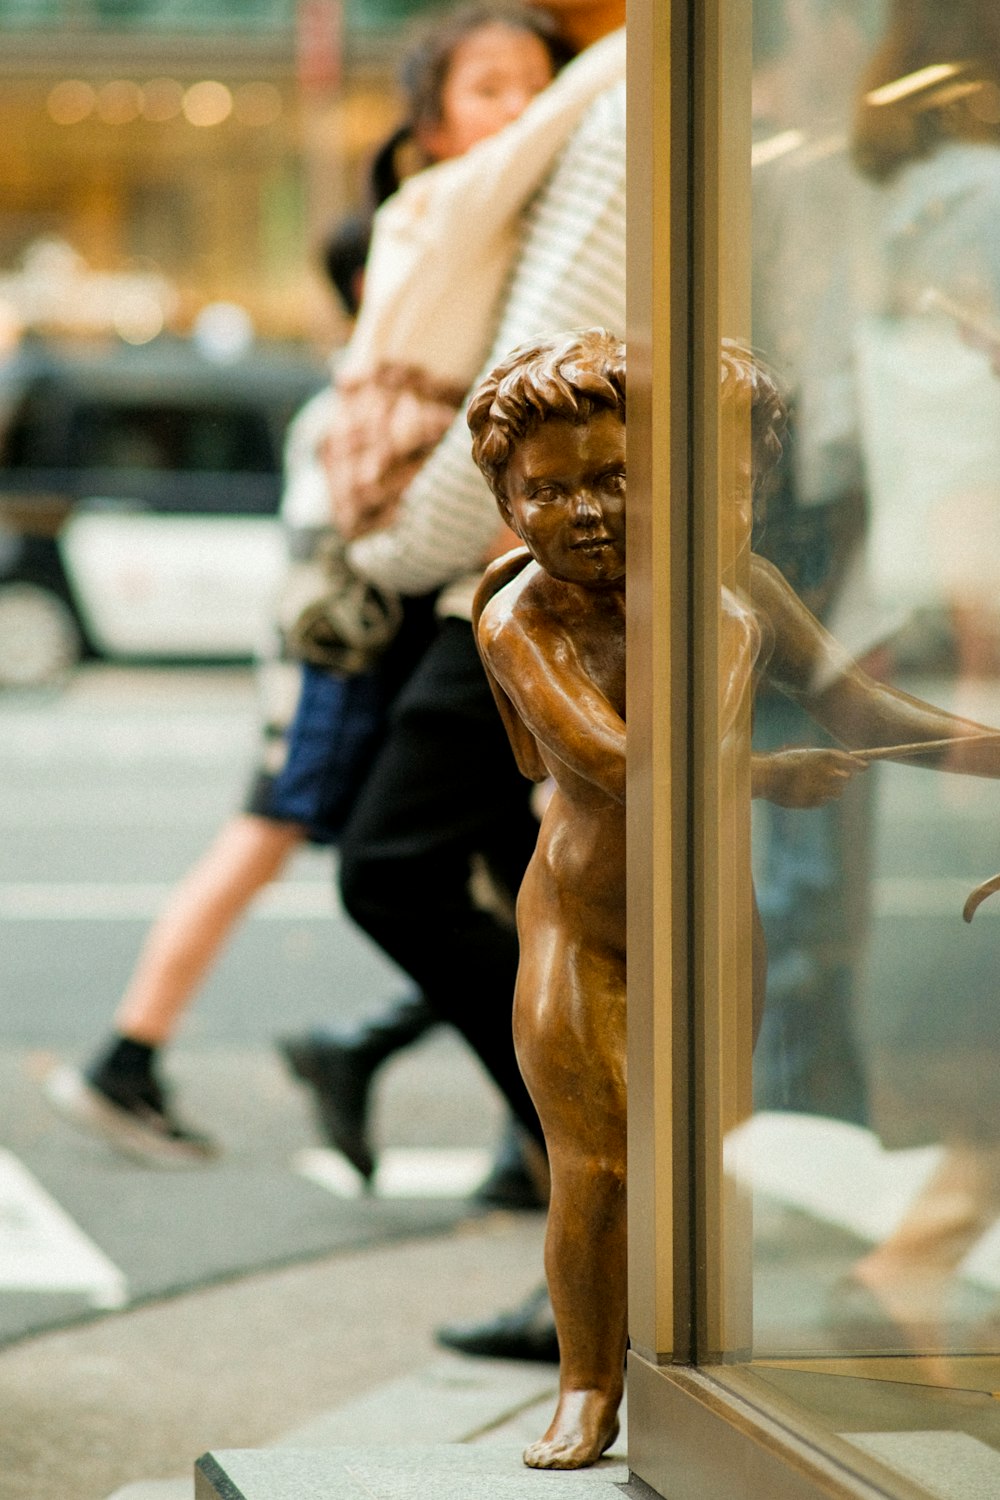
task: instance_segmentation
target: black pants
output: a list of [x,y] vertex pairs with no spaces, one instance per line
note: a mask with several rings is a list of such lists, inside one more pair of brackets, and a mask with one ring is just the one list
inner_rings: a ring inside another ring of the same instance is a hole
[[394,704],[388,733],[340,839],[340,878],[343,901],[352,918],[418,985],[435,1011],[457,1028],[473,1048],[524,1126],[541,1142],[541,1128],[518,1068],[513,1046],[511,1016],[519,947],[513,930],[474,904],[469,891],[470,861],[477,853],[509,891],[516,892],[535,844],[538,826],[529,806],[530,787],[518,770],[466,621],[445,620]]

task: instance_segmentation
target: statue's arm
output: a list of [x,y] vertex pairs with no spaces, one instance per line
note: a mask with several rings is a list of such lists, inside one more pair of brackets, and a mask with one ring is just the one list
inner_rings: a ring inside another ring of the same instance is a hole
[[618,802],[625,801],[625,722],[581,666],[572,640],[549,621],[520,620],[514,611],[495,617],[487,611],[480,625],[480,642],[491,671],[541,749]]
[[528,779],[539,783],[547,778],[548,771],[537,742],[494,673],[487,645],[491,633],[488,625],[482,625],[483,615],[496,595],[513,583],[526,568],[534,566],[527,548],[517,547],[494,560],[488,567],[477,589],[473,603],[471,621],[484,671],[520,771]]
[[967,774],[1000,777],[1000,734],[991,740],[992,731],[973,721],[961,718],[868,676],[807,609],[778,570],[765,560],[754,557],[751,576],[754,607],[770,621],[775,645],[766,673],[776,687],[800,703],[837,741],[853,749],[897,746],[969,738],[969,746],[946,745],[915,756],[911,747],[903,758],[909,764],[940,766]]

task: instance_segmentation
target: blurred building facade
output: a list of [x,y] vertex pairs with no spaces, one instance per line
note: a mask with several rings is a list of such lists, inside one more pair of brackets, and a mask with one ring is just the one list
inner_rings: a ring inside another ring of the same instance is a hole
[[391,123],[396,105],[393,77],[402,29],[427,7],[409,0],[253,0],[0,0],[0,84],[4,99],[5,147],[0,164],[0,338],[25,322],[43,332],[109,331],[141,343],[163,329],[187,334],[205,307],[220,302],[244,308],[261,337],[323,342],[337,334],[316,262],[316,249],[330,223],[357,204],[368,152]]

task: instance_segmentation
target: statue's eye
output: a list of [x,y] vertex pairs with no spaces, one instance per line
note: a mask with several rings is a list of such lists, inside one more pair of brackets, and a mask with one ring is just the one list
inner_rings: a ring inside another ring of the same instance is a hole
[[604,476],[604,484],[607,489],[619,494],[624,491],[626,487],[626,476],[624,470],[616,470],[610,472]]
[[550,501],[558,497],[558,491],[554,486],[547,484],[543,484],[532,489],[530,498],[534,501],[539,501],[543,502]]

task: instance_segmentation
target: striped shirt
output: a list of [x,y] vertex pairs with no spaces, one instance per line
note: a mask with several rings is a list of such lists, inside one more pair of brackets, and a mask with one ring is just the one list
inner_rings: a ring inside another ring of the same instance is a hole
[[[589,326],[602,326],[623,337],[625,329],[625,88],[623,82],[597,98],[571,137],[547,181],[526,211],[522,244],[500,312],[496,336],[482,371],[484,376],[512,349],[526,340]],[[352,543],[348,557],[358,572],[384,588],[406,594],[426,593],[482,571],[483,559],[501,524],[495,500],[471,457],[471,440],[463,410],[407,490],[393,526]],[[455,246],[456,274],[461,274],[461,246]],[[468,614],[458,604],[452,612]]]

